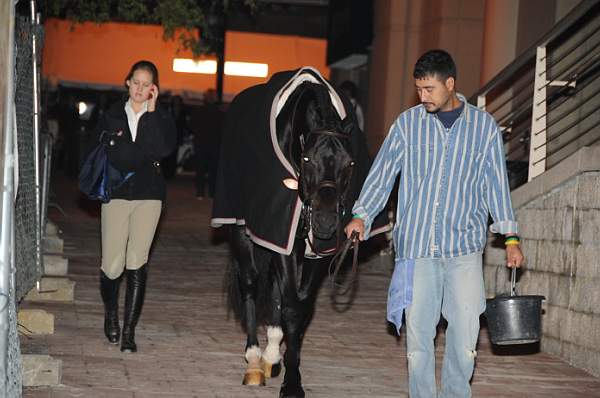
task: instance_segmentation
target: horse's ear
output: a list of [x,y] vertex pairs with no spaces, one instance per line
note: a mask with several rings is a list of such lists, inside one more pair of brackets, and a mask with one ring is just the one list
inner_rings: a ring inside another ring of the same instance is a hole
[[350,135],[352,134],[352,130],[354,129],[354,122],[350,116],[348,116],[342,121],[341,125],[341,129],[345,134]]

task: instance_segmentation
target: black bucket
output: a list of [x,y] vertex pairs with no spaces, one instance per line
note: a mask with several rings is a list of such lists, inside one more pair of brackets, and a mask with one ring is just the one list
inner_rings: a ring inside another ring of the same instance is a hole
[[537,295],[530,295],[518,296],[515,291],[516,281],[516,269],[513,267],[511,277],[511,296],[499,296],[492,299],[488,299],[485,314],[490,335],[491,343],[499,345],[505,345],[526,344],[538,342],[541,336],[541,304],[545,297]]

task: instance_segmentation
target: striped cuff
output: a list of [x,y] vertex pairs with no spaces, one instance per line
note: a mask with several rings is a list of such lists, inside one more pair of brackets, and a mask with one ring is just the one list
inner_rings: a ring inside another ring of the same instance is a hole
[[352,211],[353,215],[363,220],[365,228],[364,239],[366,240],[369,238],[372,221],[367,212],[365,208],[357,202],[356,202],[354,206]]
[[509,234],[518,234],[518,224],[516,221],[508,220],[502,220],[504,221],[499,221],[492,224],[489,228],[491,232],[504,235]]

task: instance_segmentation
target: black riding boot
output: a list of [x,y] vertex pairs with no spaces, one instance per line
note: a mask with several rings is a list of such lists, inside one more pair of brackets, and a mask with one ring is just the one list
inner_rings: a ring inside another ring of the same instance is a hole
[[127,285],[125,300],[125,305],[124,320],[121,343],[121,352],[137,352],[135,340],[135,328],[139,318],[143,304],[145,292],[147,275],[147,265],[143,265],[142,267],[136,270],[125,270]]
[[104,304],[105,311],[104,326],[104,333],[111,344],[118,344],[120,333],[118,314],[118,303],[119,287],[121,279],[120,277],[114,280],[107,277],[105,273],[101,270],[100,275],[100,288],[101,294]]

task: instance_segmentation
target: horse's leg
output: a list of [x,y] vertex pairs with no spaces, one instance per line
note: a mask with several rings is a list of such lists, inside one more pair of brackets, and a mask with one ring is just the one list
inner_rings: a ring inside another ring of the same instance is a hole
[[299,369],[300,359],[300,352],[302,340],[304,311],[298,300],[296,281],[302,276],[298,274],[298,260],[292,253],[292,256],[279,255],[274,267],[276,274],[276,280],[280,287],[282,304],[281,315],[281,321],[286,343],[286,350],[284,355],[285,373],[284,378],[280,392],[280,397],[304,397],[305,395],[301,382],[301,377]]
[[265,379],[264,372],[261,367],[261,353],[257,336],[256,305],[256,294],[258,275],[258,270],[255,260],[253,244],[247,236],[244,227],[236,226],[232,228],[232,242],[233,254],[237,261],[239,269],[237,275],[243,306],[245,325],[247,336],[247,340],[245,357],[248,364],[245,373],[243,381],[243,385],[265,385]]
[[322,259],[310,260],[305,260],[303,279],[299,295],[301,305],[308,309],[305,314],[303,326],[303,335],[310,322],[314,314],[319,290],[328,271],[329,258],[320,258]]
[[[286,339],[286,351],[284,355],[284,361],[286,368],[285,378],[280,393],[280,397],[293,398],[300,398],[305,396],[301,381],[301,375],[299,370],[301,349],[305,332],[313,316],[319,288],[327,271],[326,259],[308,261],[301,257],[295,258],[290,257],[282,260],[286,267],[281,268],[285,270],[283,276],[286,281],[287,292],[283,294],[284,305],[282,311],[282,320],[283,328]],[[301,276],[296,272],[299,268],[303,269]],[[299,262],[303,263],[302,267],[298,267]],[[301,277],[300,283],[296,282]],[[290,261],[286,265],[285,261]]]
[[280,346],[283,336],[283,331],[281,327],[281,292],[277,281],[273,281],[272,298],[272,309],[271,322],[267,329],[267,345],[262,355],[262,363],[264,372],[266,378],[277,377],[281,371],[281,363]]
[[303,271],[302,280],[299,289],[298,296],[300,301],[310,305],[309,307],[314,310],[315,304],[319,289],[322,284],[324,279],[328,272],[330,257],[324,257],[326,258],[314,259],[305,259],[303,263]]

